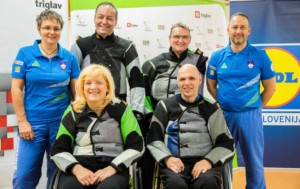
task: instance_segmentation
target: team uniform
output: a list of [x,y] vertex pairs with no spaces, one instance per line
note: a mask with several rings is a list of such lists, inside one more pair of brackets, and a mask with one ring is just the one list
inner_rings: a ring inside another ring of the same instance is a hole
[[229,45],[225,48],[213,53],[210,59],[206,74],[207,78],[218,81],[218,94],[217,100],[223,110],[226,121],[236,143],[239,142],[245,162],[246,170],[251,174],[247,174],[247,188],[255,189],[254,185],[259,186],[257,189],[261,189],[265,188],[264,172],[263,165],[263,156],[264,148],[263,131],[261,107],[262,101],[260,94],[260,81],[270,79],[275,76],[275,72],[272,66],[272,63],[265,51],[257,49],[249,44],[240,52],[238,53],[232,51]]
[[39,49],[38,45],[41,41],[37,39],[33,45],[21,48],[18,53],[12,67],[12,77],[15,78],[24,80],[25,89],[24,94],[24,106],[27,119],[31,125],[34,132],[35,138],[31,141],[27,141],[23,139],[19,139],[16,158],[16,167],[13,180],[13,185],[15,189],[20,188],[35,188],[41,176],[41,168],[45,150],[48,154],[47,171],[48,183],[56,167],[54,163],[50,161],[49,157],[50,149],[55,140],[56,135],[59,127],[60,121],[64,111],[68,106],[70,102],[69,86],[70,80],[78,78],[80,72],[77,59],[74,55],[62,47],[58,43],[58,51],[56,55],[50,59],[44,56]]
[[[147,142],[147,147],[155,158],[157,162],[160,162],[160,170],[163,181],[167,181],[165,188],[184,188],[182,182],[186,181],[190,184],[194,185],[193,188],[220,188],[220,181],[222,166],[233,158],[234,150],[234,143],[227,126],[221,109],[205,100],[200,94],[194,103],[189,103],[183,100],[180,94],[159,102],[154,113],[148,135]],[[162,160],[172,156],[177,157],[181,159],[185,166],[185,170],[179,174],[175,173],[167,168]],[[192,179],[191,171],[196,162],[203,159],[209,161],[213,168],[202,174],[198,179]],[[212,187],[206,187],[203,185],[206,181],[211,183]]]
[[61,177],[59,187],[73,188],[81,185],[75,176],[71,174],[71,170],[74,165],[79,163],[83,166],[94,172],[110,165],[118,172],[114,175],[101,182],[98,188],[127,188],[129,181],[128,167],[131,165],[141,157],[144,151],[144,143],[138,123],[131,109],[119,100],[117,102],[109,104],[107,106],[103,111],[100,117],[97,117],[96,113],[87,107],[83,111],[82,113],[76,113],[70,105],[66,111],[65,111],[56,140],[51,151],[51,157],[59,168],[64,172]]
[[117,36],[113,34],[108,36],[104,39],[100,36],[99,37],[96,33],[91,36],[83,38],[79,38],[73,46],[72,44],[71,50],[75,55],[81,65],[81,69],[93,63],[101,64],[109,68],[112,74],[115,84],[115,95],[122,100],[126,100],[127,94],[127,86],[126,81],[127,79],[129,84],[130,90],[130,105],[135,114],[138,113],[143,114],[144,110],[145,89],[145,85],[143,76],[141,72],[140,64],[137,52],[133,42],[124,39]]
[[[150,110],[155,109],[156,105],[159,100],[163,100],[172,96],[179,93],[180,91],[178,87],[177,80],[178,71],[180,67],[186,64],[191,64],[196,66],[203,77],[205,74],[207,57],[203,56],[203,52],[197,49],[196,53],[193,53],[189,50],[184,51],[180,57],[178,58],[176,54],[172,50],[170,46],[169,52],[161,54],[154,58],[150,60],[145,62],[142,67],[143,73],[146,79],[146,93],[149,100],[151,101],[152,107],[149,104]],[[199,94],[203,95],[203,83],[199,88]]]

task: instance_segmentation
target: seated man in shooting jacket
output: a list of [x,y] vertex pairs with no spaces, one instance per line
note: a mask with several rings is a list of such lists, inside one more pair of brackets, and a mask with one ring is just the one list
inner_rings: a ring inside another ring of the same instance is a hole
[[190,187],[200,189],[221,189],[222,166],[231,160],[234,154],[234,141],[227,127],[222,111],[216,104],[212,104],[206,100],[198,93],[198,89],[202,82],[202,78],[198,70],[194,65],[186,64],[178,70],[177,82],[181,93],[159,102],[154,112],[147,137],[147,146],[156,161],[160,163],[159,173],[166,189],[186,189]]

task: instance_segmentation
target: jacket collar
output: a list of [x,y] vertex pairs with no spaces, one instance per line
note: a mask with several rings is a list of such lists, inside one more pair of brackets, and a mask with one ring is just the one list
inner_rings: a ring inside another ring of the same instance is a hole
[[197,105],[202,102],[203,98],[199,93],[195,101],[191,103],[190,102],[186,102],[182,97],[181,94],[176,94],[176,98],[178,102],[182,105],[186,107],[192,107]]
[[177,57],[177,56],[173,50],[172,51],[172,47],[169,48],[169,53],[166,54],[166,58],[169,60],[173,61],[174,62],[180,62],[186,58],[188,54],[189,50],[187,49],[182,53],[180,57]]
[[247,40],[247,44],[245,48],[241,51],[237,53],[237,52],[232,51],[231,46],[230,48],[230,43],[228,44],[225,51],[226,51],[227,56],[231,56],[236,54],[240,54],[249,55],[250,53],[250,48],[251,50],[249,42]]

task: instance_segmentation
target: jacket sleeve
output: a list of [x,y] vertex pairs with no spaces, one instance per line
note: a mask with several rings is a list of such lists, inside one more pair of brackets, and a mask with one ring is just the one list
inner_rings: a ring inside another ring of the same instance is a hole
[[151,94],[152,86],[153,83],[155,79],[156,75],[155,66],[150,59],[143,64],[142,69],[145,81],[146,100],[146,107],[149,111],[147,112],[151,113],[149,112],[153,113],[155,107],[158,102],[153,98]]
[[72,108],[73,107],[69,106],[64,113],[56,138],[56,140],[53,145],[51,149],[51,158],[60,170],[65,171],[63,172],[68,172],[68,169],[78,162],[73,155],[73,146],[75,138],[75,121]]
[[135,113],[139,113],[144,114],[144,110],[145,90],[145,84],[139,60],[137,51],[133,43],[130,43],[130,44],[126,51],[125,50],[124,59],[126,68],[126,72],[130,89],[130,103],[131,107],[134,112]]
[[158,163],[159,162],[168,157],[172,156],[171,152],[165,144],[164,142],[165,128],[167,127],[168,121],[168,114],[167,110],[163,101],[160,101],[157,106],[154,112],[150,126],[147,138],[147,147],[152,155],[155,159]]
[[71,47],[70,51],[74,54],[78,61],[79,67],[81,69],[82,69],[82,65],[83,57],[82,52],[77,43],[76,41]]
[[223,114],[223,111],[219,108],[218,110],[211,115],[208,121],[208,128],[212,141],[213,145],[213,149],[205,156],[205,159],[209,160],[212,164],[214,166],[218,166],[223,165],[229,161],[233,158],[235,146],[234,145],[234,141],[230,133]]
[[143,154],[145,149],[144,148],[144,142],[139,125],[132,111],[129,106],[127,106],[121,118],[121,132],[124,144],[124,151],[119,155],[115,158],[113,160],[111,164],[115,169],[121,172],[122,171],[126,168],[127,168],[135,162],[139,160]]

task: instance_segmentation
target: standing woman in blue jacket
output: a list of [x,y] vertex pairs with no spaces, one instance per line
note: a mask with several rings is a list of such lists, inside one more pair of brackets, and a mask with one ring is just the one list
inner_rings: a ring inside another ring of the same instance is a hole
[[48,186],[52,175],[56,168],[55,164],[50,161],[50,149],[55,140],[56,135],[59,127],[60,121],[64,111],[70,103],[70,97],[75,94],[75,83],[79,75],[79,69],[78,62],[75,56],[58,43],[64,23],[62,16],[51,10],[45,10],[36,18],[37,26],[37,30],[41,37],[41,39],[36,40],[33,45],[20,48],[12,66],[12,87],[11,89],[13,101],[13,105],[17,116],[19,129],[19,138],[16,153],[16,166],[13,178],[13,189],[34,189],[38,184],[41,174],[41,169],[45,150],[47,157],[47,168]]

